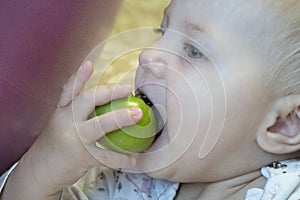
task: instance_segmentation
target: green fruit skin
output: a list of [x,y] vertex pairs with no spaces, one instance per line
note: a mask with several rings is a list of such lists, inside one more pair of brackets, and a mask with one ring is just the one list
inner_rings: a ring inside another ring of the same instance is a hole
[[133,108],[138,107],[143,111],[143,116],[141,120],[137,124],[130,126],[124,127],[120,129],[113,131],[107,134],[97,141],[100,145],[111,150],[118,152],[127,154],[134,153],[138,153],[143,151],[149,147],[152,143],[155,137],[156,131],[156,123],[155,116],[150,106],[147,105],[143,100],[132,95],[121,99],[114,100],[111,102],[101,106],[96,106],[94,115],[98,116],[116,110],[124,108]]

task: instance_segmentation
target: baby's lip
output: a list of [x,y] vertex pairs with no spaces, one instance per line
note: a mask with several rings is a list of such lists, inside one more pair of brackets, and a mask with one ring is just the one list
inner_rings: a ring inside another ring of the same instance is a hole
[[144,94],[142,90],[136,89],[135,92],[135,96],[142,99],[146,104],[150,106],[155,116],[157,122],[156,133],[154,142],[160,137],[163,131],[165,125],[165,121],[166,121],[163,117],[159,111],[159,110],[155,104],[154,102],[153,104],[149,97],[145,94]]
[[157,121],[156,134],[153,142],[152,143],[144,152],[145,153],[153,152],[158,150],[164,146],[169,143],[168,137],[165,130],[166,129],[165,122],[162,118],[160,113],[159,112],[157,108],[156,110],[155,104],[152,108],[153,111]]

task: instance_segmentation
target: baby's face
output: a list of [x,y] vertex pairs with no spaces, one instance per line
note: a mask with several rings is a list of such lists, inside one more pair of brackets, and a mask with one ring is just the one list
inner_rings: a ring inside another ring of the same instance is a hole
[[162,37],[154,44],[153,48],[145,49],[140,56],[140,65],[137,72],[136,81],[136,87],[148,97],[158,108],[163,116],[168,116],[162,134],[148,152],[140,155],[138,166],[153,176],[181,182],[202,181],[211,181],[230,177],[237,173],[243,173],[244,168],[256,168],[252,164],[262,152],[256,144],[255,135],[260,124],[271,102],[270,100],[272,95],[267,88],[264,78],[265,67],[264,52],[267,42],[260,34],[265,27],[263,10],[256,1],[234,0],[230,1],[218,0],[174,0],[166,11],[162,24]]

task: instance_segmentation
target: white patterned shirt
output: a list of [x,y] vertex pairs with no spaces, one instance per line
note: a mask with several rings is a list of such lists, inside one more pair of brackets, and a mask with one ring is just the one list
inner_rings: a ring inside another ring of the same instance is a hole
[[109,200],[171,200],[175,198],[176,194],[179,184],[172,182],[158,179],[154,179],[144,174],[127,173],[120,171],[107,168],[92,168],[88,173],[88,174],[73,186],[64,191],[62,199],[65,200],[73,199],[80,200],[98,200],[102,199]]
[[[144,174],[132,174],[106,168],[93,168],[81,179],[74,185],[63,192],[62,199],[65,200],[144,200],[171,200],[175,198],[180,183],[176,183],[158,179],[154,179]],[[261,168],[261,174],[268,180],[264,188],[265,189],[255,188],[249,189],[244,200],[300,200],[300,159],[292,159],[279,162]],[[16,165],[16,164],[0,178],[0,194],[7,178]]]

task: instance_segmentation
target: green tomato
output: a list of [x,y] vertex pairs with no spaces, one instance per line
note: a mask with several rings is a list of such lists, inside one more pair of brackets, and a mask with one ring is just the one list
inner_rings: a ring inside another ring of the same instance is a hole
[[155,137],[156,131],[156,121],[155,116],[150,106],[149,106],[141,99],[132,95],[121,99],[114,100],[111,102],[101,106],[96,106],[94,115],[98,116],[118,109],[139,107],[143,113],[143,117],[139,122],[134,125],[125,127],[108,133],[97,141],[102,147],[107,148],[111,150],[126,154],[133,153],[138,153],[143,151],[149,147],[152,143]]

